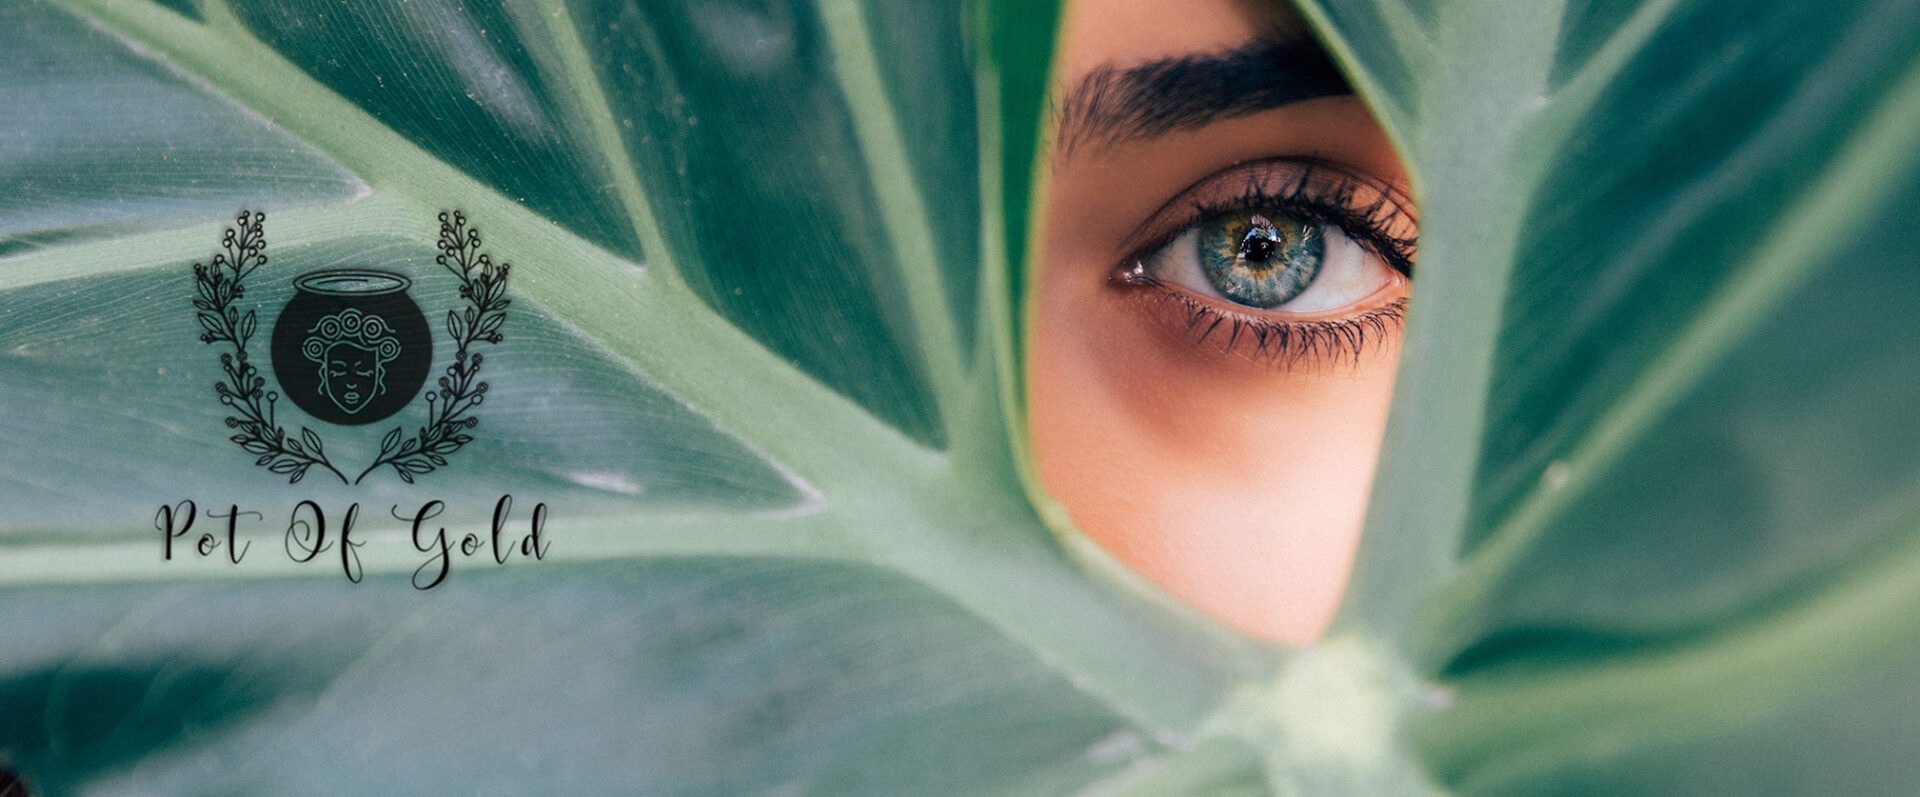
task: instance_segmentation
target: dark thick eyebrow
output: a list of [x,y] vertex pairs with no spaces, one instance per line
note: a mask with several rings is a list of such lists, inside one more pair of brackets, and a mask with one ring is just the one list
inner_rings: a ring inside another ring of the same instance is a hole
[[1065,95],[1059,110],[1059,147],[1062,154],[1087,145],[1111,145],[1222,121],[1310,99],[1353,93],[1347,82],[1326,54],[1309,38],[1260,40],[1235,50],[1162,59],[1123,69],[1108,65],[1091,70]]

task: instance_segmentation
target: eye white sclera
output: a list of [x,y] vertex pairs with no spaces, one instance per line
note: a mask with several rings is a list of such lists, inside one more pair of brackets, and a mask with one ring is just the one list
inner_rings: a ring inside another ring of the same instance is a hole
[[1326,225],[1322,227],[1325,245],[1321,270],[1313,282],[1295,298],[1278,308],[1292,313],[1315,314],[1339,311],[1365,299],[1390,283],[1396,273],[1380,258],[1353,240],[1337,227]]
[[1200,232],[1197,225],[1183,232],[1151,258],[1164,272],[1154,276],[1212,299],[1257,312],[1277,312],[1296,315],[1317,315],[1337,312],[1365,299],[1389,284],[1397,273],[1380,258],[1353,240],[1335,225],[1320,226],[1324,244],[1321,268],[1311,284],[1296,297],[1281,305],[1265,309],[1248,306],[1227,298],[1211,285],[1198,261],[1195,243]]

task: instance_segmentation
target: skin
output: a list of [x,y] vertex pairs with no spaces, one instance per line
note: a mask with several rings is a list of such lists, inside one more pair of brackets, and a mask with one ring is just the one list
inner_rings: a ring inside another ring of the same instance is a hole
[[[1154,137],[1055,149],[1050,162],[1037,290],[1030,308],[1029,407],[1036,466],[1042,483],[1084,533],[1121,562],[1201,612],[1259,638],[1286,643],[1307,643],[1323,635],[1337,607],[1350,570],[1384,429],[1398,351],[1398,328],[1374,337],[1357,357],[1278,364],[1211,342],[1197,344],[1169,302],[1141,301],[1141,290],[1117,287],[1111,277],[1133,250],[1143,223],[1187,188],[1235,164],[1278,157],[1313,157],[1403,188],[1407,178],[1380,128],[1357,99],[1344,96],[1318,98]],[[1057,81],[1065,89],[1099,66],[1126,68],[1157,59],[1234,50],[1262,37],[1301,35],[1299,18],[1226,0],[1079,0],[1068,4]]]

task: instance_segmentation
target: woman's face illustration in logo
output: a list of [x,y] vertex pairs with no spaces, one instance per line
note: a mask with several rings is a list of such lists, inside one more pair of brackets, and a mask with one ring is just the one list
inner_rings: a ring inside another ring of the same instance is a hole
[[311,329],[302,347],[303,355],[319,368],[318,391],[345,413],[356,414],[373,399],[386,392],[385,377],[386,365],[399,355],[400,344],[384,319],[350,308],[323,318]]

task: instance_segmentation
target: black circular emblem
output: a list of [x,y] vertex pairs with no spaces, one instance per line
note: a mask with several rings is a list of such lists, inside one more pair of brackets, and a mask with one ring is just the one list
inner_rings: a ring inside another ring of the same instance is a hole
[[294,280],[296,292],[281,311],[273,329],[271,348],[272,369],[285,395],[304,411],[322,421],[343,425],[360,425],[378,422],[395,414],[414,400],[430,371],[432,340],[423,312],[406,292],[412,283],[404,276],[383,271],[360,269],[334,269],[308,273]]

